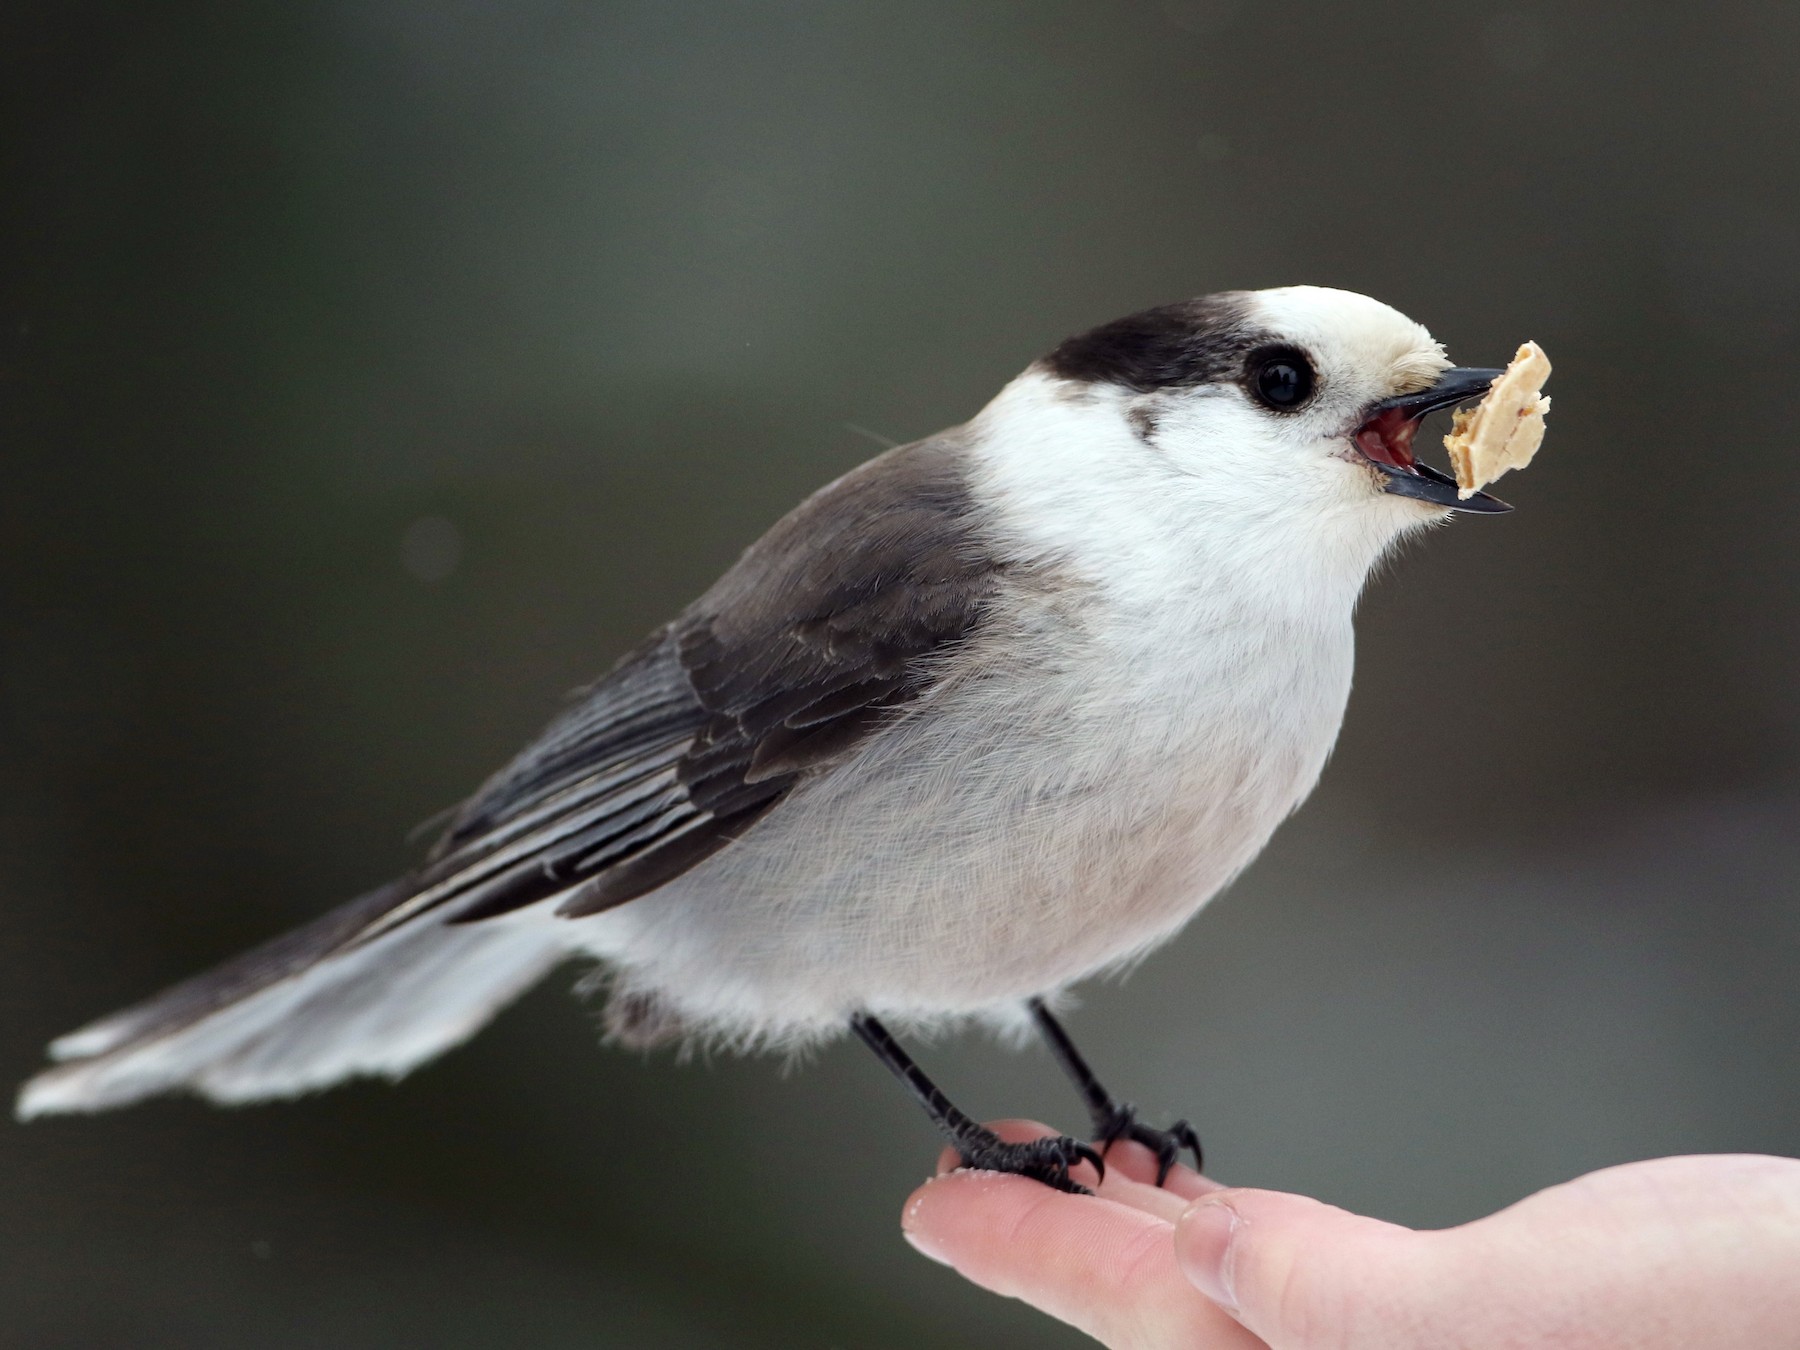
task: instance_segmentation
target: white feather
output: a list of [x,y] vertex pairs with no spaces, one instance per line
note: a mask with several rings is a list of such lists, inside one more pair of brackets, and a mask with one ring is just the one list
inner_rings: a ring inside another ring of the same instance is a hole
[[110,1053],[114,1037],[104,1022],[57,1042],[63,1063],[28,1082],[15,1105],[20,1120],[51,1113],[106,1109],[182,1086],[222,1104],[298,1095],[359,1075],[399,1076],[472,1036],[499,1011],[569,955],[566,927],[548,923],[528,912],[476,927],[419,926],[352,948],[180,1029]]

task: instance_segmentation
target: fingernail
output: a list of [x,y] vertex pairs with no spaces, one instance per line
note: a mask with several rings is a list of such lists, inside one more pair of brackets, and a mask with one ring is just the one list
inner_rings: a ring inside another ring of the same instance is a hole
[[932,1240],[915,1230],[915,1224],[924,1202],[923,1189],[907,1207],[903,1214],[902,1235],[914,1249],[932,1261],[945,1266],[952,1266],[951,1262],[935,1244]]
[[1237,1312],[1237,1301],[1233,1285],[1234,1243],[1243,1224],[1241,1216],[1225,1202],[1203,1199],[1185,1210],[1178,1221],[1175,1234],[1175,1249],[1177,1262],[1185,1277],[1206,1296],[1228,1312]]

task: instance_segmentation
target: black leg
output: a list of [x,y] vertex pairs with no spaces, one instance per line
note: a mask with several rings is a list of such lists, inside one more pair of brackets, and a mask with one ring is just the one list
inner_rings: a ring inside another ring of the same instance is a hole
[[1129,1138],[1148,1146],[1158,1158],[1157,1185],[1163,1185],[1183,1146],[1194,1154],[1196,1169],[1203,1166],[1202,1148],[1196,1132],[1186,1121],[1177,1121],[1162,1131],[1137,1122],[1135,1106],[1117,1101],[1099,1081],[1060,1023],[1040,999],[1032,999],[1027,1006],[1058,1062],[1082,1096],[1093,1122],[1096,1140],[1103,1154],[1120,1138]]
[[1021,1144],[1008,1143],[958,1109],[929,1078],[878,1020],[862,1014],[851,1019],[856,1033],[913,1094],[968,1167],[1025,1175],[1063,1191],[1086,1195],[1087,1189],[1070,1179],[1069,1169],[1083,1160],[1092,1164],[1100,1176],[1105,1176],[1102,1156],[1086,1143],[1062,1135]]

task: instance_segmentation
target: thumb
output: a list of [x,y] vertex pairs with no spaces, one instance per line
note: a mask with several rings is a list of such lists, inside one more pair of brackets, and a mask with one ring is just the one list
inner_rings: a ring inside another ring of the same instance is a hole
[[1227,1189],[1212,1193],[1187,1208],[1177,1222],[1174,1238],[1176,1261],[1188,1281],[1259,1337],[1281,1350],[1337,1350],[1341,1347],[1379,1346],[1391,1350],[1408,1343],[1408,1329],[1414,1326],[1406,1291],[1416,1289],[1428,1251],[1419,1234],[1296,1195],[1261,1190]]

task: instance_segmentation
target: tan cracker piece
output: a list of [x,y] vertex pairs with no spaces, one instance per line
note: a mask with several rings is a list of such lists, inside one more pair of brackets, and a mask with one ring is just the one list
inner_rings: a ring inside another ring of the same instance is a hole
[[1462,500],[1510,470],[1526,467],[1541,444],[1551,400],[1539,393],[1552,369],[1546,355],[1533,341],[1520,346],[1510,364],[1475,408],[1455,411],[1450,432],[1444,439]]

